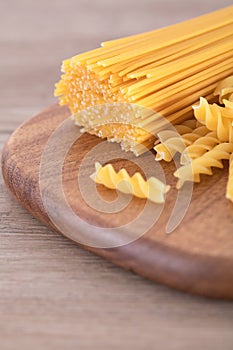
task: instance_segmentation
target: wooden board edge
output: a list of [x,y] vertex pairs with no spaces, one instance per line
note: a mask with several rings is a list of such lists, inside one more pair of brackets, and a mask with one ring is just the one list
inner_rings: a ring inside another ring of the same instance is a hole
[[[226,279],[223,272],[226,268],[229,270],[229,262],[225,259],[212,259],[208,260],[203,256],[197,255],[193,255],[191,261],[189,256],[183,252],[178,252],[155,242],[147,240],[143,237],[138,240],[125,246],[117,248],[100,249],[84,246],[74,242],[83,248],[94,253],[123,268],[134,272],[142,276],[154,281],[182,291],[209,297],[214,298],[233,299],[233,290],[232,286],[233,276],[233,270],[231,278]],[[38,184],[29,182],[31,189],[30,198],[26,198],[24,191],[24,181],[20,168],[19,170],[11,157],[10,145],[17,132],[24,126],[20,126],[8,140],[4,146],[2,154],[2,172],[5,183],[11,195],[38,220],[53,230],[60,233],[50,221],[41,205],[35,205],[34,199],[38,199],[39,190]],[[170,262],[169,264],[164,264],[164,251]],[[177,266],[180,266],[180,272],[177,272]],[[210,269],[213,273],[209,274]],[[183,285],[181,286],[181,280]]]

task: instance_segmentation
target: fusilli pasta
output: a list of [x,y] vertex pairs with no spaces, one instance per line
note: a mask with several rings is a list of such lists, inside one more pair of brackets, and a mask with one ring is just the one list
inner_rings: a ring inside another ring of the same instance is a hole
[[169,192],[170,186],[166,185],[155,177],[150,177],[147,181],[143,179],[142,175],[137,172],[131,178],[130,176],[125,168],[122,169],[118,172],[116,172],[111,164],[103,166],[97,162],[95,164],[95,172],[90,176],[97,184],[102,184],[108,188],[113,189],[117,189],[122,192],[128,194],[132,194],[137,197],[142,198],[146,198],[153,202],[158,203],[164,203],[165,199],[165,193]]
[[156,156],[156,160],[162,160],[162,159],[168,162],[172,160],[174,156],[177,152],[180,153],[184,152],[185,148],[190,145],[202,136],[207,134],[210,131],[204,126],[200,126],[189,132],[181,136],[173,131],[166,130],[159,133],[158,134],[161,143],[155,146],[154,148],[157,153]]
[[214,95],[218,95],[219,97],[219,101],[222,105],[224,103],[224,99],[225,100],[233,101],[233,76],[230,76],[225,79],[221,81],[218,83],[214,92]]
[[183,122],[180,124],[174,126],[177,132],[181,135],[192,132],[195,129],[199,126],[200,126],[200,123],[194,118],[187,120]]
[[197,120],[206,125],[209,130],[217,132],[217,136],[221,142],[233,142],[233,104],[229,101],[224,100],[226,107],[221,107],[215,104],[211,105],[205,98],[201,97],[200,100],[200,104],[197,106],[193,106],[194,110],[194,114]]
[[181,164],[187,164],[191,159],[195,159],[201,156],[208,151],[209,151],[218,144],[220,143],[219,139],[217,137],[217,133],[214,131],[212,131],[207,134],[206,135],[199,138],[195,141],[190,146],[186,147],[186,148],[181,155],[181,156],[180,160]]
[[228,183],[227,183],[226,198],[227,198],[233,202],[233,153],[230,158],[229,170]]
[[189,181],[199,182],[200,180],[199,175],[202,174],[212,175],[211,167],[216,167],[221,168],[223,167],[222,160],[225,159],[229,159],[231,154],[233,151],[233,143],[221,143],[216,145],[213,149],[207,152],[199,158],[192,160],[189,164],[181,166],[174,174],[175,177],[179,178],[177,185],[178,190],[183,186],[184,182]]

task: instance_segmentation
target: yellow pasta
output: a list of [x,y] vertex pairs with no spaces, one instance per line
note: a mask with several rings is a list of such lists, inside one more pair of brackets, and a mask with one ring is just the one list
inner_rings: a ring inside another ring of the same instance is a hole
[[181,188],[186,181],[190,181],[199,182],[200,180],[200,175],[203,174],[212,175],[212,167],[223,168],[222,159],[229,159],[231,154],[233,151],[233,143],[221,143],[216,145],[213,149],[205,153],[198,158],[193,160],[189,163],[180,167],[174,174],[175,177],[179,178],[177,185],[177,189]]
[[180,124],[176,125],[175,126],[176,131],[181,135],[186,134],[191,132],[198,127],[202,125],[194,118],[191,119],[187,120],[186,120]]
[[200,122],[206,125],[209,130],[217,132],[217,136],[219,140],[224,142],[226,141],[233,142],[233,102],[228,101],[224,100],[225,107],[221,107],[216,104],[209,104],[205,98],[201,97],[200,99],[200,103],[198,106],[194,106],[194,114],[196,119]]
[[132,194],[137,197],[142,198],[146,198],[153,202],[158,203],[164,203],[165,199],[165,195],[171,187],[166,185],[156,178],[151,176],[147,181],[143,179],[142,175],[137,172],[131,178],[128,173],[124,168],[117,172],[116,172],[111,164],[103,166],[97,162],[95,164],[95,172],[90,176],[96,183],[101,184],[111,189],[117,189],[122,192],[128,194]]
[[[121,142],[124,146],[123,149],[127,151],[128,150],[133,150],[134,154],[137,156],[145,152],[145,146],[147,150],[148,149],[152,148],[151,145],[154,146],[154,143],[155,139],[153,136],[152,138],[142,144],[138,144],[135,142],[131,141],[132,146],[131,148],[127,148],[127,145],[124,145],[124,142],[124,141]],[[193,129],[197,128],[197,126],[201,126],[202,124],[198,122],[195,118],[191,118],[193,119],[186,120],[180,124],[179,125],[175,125],[174,127],[179,134],[182,135],[186,133],[192,132]]]
[[214,92],[215,97],[216,96],[219,96],[219,101],[222,105],[224,102],[224,100],[228,100],[233,102],[233,75],[232,75],[223,80],[218,83]]
[[181,156],[180,160],[181,164],[185,164],[189,163],[191,159],[195,159],[198,158],[215,147],[217,145],[221,142],[220,141],[217,137],[217,133],[213,131],[210,131],[212,132],[208,132],[205,136],[200,137],[195,141],[187,147],[185,149],[182,153]]
[[226,198],[232,201],[233,203],[233,152],[230,159],[229,170],[229,174],[226,193]]
[[181,136],[173,131],[166,130],[159,133],[158,134],[159,139],[161,143],[155,146],[154,148],[157,153],[155,159],[158,161],[163,159],[164,160],[168,162],[172,161],[173,158],[176,153],[182,153],[185,151],[186,147],[192,144],[202,136],[207,134],[210,131],[204,126],[199,126],[190,132],[186,133]]
[[[76,124],[82,126],[84,131],[115,142],[120,142],[123,149],[132,151],[137,155],[141,154],[146,148],[152,148],[155,140],[154,134],[167,127],[166,120],[174,124],[178,124],[192,116],[192,106],[202,95],[210,101],[214,98],[213,93],[219,81],[233,74],[233,6],[227,8],[196,18],[161,29],[103,43],[101,47],[91,51],[77,55],[63,62],[61,80],[56,85],[55,95],[60,97],[60,104],[69,106]],[[124,106],[118,110],[118,117],[106,111],[93,116],[89,107],[105,104],[112,104],[117,102],[128,105],[128,110],[124,112]],[[142,107],[136,114],[133,105]]]

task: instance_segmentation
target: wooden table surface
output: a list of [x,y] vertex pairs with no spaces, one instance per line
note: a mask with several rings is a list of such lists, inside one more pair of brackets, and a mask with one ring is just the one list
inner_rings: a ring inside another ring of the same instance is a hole
[[[46,349],[172,349],[193,349],[230,350],[233,346],[233,306],[231,302],[211,300],[181,293],[156,284],[121,269],[81,249],[68,240],[50,231],[19,206],[9,195],[0,176],[0,350],[17,349]],[[219,1],[213,1],[117,0],[86,1],[82,0],[53,0],[47,1],[10,0],[1,2],[0,39],[1,54],[0,59],[1,68],[0,79],[0,148],[17,126],[31,116],[54,102],[53,93],[54,82],[58,79],[61,60],[74,54],[97,46],[101,41],[116,37],[148,30],[219,8]],[[221,0],[221,6],[231,5],[232,1]]]

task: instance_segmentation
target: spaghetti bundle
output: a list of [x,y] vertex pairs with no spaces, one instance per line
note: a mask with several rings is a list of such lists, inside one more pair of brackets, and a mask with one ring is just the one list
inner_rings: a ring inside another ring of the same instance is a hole
[[[69,106],[76,124],[82,126],[83,130],[112,141],[120,142],[124,150],[132,150],[136,154],[141,154],[140,144],[152,149],[155,139],[154,135],[160,130],[166,127],[166,120],[176,125],[192,116],[192,105],[203,95],[209,102],[213,100],[213,92],[219,81],[233,74],[233,6],[227,8],[190,20],[157,30],[111,41],[104,42],[100,48],[75,56],[63,62],[62,68],[63,74],[60,81],[56,86],[55,95],[60,97],[60,104]],[[117,116],[110,114],[106,111],[94,116],[87,111],[92,107],[103,104],[112,104],[116,102],[126,104],[128,108],[121,110]],[[133,104],[142,107],[136,113]]]

